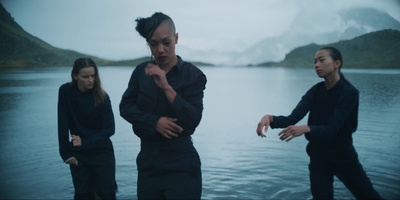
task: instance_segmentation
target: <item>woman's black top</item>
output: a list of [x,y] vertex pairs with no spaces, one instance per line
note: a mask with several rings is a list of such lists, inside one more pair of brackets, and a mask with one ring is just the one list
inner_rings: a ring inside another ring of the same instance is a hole
[[[132,124],[133,131],[141,140],[141,150],[137,158],[138,170],[186,171],[195,171],[200,169],[200,159],[198,154],[191,141],[191,136],[199,124],[202,117],[204,91],[206,83],[206,77],[200,69],[190,63],[183,61],[178,55],[178,62],[166,75],[168,82],[177,94],[173,103],[169,103],[164,93],[155,83],[153,77],[146,75],[145,70],[149,62],[145,62],[137,66],[133,72],[127,89],[123,95],[120,105],[120,113],[123,118]],[[178,118],[177,124],[183,128],[183,130],[178,137],[170,139],[165,138],[160,134],[156,132],[156,126],[160,117]]]
[[358,120],[359,92],[355,87],[346,80],[340,79],[334,86],[328,90],[325,85],[325,82],[321,82],[313,86],[302,98],[296,107],[289,116],[274,116],[271,128],[285,128],[290,125],[294,125],[298,122],[309,112],[308,123],[307,123],[311,130],[310,132],[304,135],[309,142],[307,146],[307,152],[311,159],[320,159],[334,161],[355,161],[358,157],[353,145],[352,137],[352,133],[356,131]]
[[[59,89],[58,112],[58,125],[59,147],[60,155],[64,161],[80,152],[93,153],[104,151],[113,150],[112,144],[110,138],[115,133],[115,122],[110,99],[107,94],[104,100],[104,103],[97,106],[95,106],[95,102],[91,90],[85,92],[81,92],[76,85],[71,87],[70,83],[65,83]],[[69,139],[69,134],[80,136],[82,143],[81,147],[73,147],[71,142]]]

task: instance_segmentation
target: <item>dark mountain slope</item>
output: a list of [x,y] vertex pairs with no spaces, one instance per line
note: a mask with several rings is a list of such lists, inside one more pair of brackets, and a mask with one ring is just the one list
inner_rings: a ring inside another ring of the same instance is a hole
[[[12,67],[19,66],[17,67],[34,66],[60,66],[71,65],[76,58],[83,57],[88,57],[89,55],[84,54],[69,50],[65,50],[53,47],[40,39],[28,33],[19,26],[0,3],[0,67]],[[90,56],[100,65],[109,63],[110,61]]]
[[347,40],[325,45],[320,45],[312,44],[297,48],[288,53],[283,61],[279,63],[267,63],[259,64],[264,66],[277,65],[292,67],[312,67],[315,54],[318,49],[324,46],[332,46],[337,48],[342,52],[344,59],[344,66],[351,68],[400,68],[400,31],[394,30],[384,30],[373,32],[357,37],[351,40]]

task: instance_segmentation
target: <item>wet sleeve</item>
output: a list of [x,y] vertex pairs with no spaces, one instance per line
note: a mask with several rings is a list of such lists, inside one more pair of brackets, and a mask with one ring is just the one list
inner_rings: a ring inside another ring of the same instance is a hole
[[304,118],[304,117],[310,110],[313,98],[314,95],[316,91],[316,90],[315,86],[308,91],[306,93],[302,98],[290,115],[286,116],[273,116],[273,123],[269,124],[271,128],[285,128],[291,125],[294,125]]
[[[179,122],[184,126],[184,131],[185,129],[194,130],[198,126],[202,118],[203,104],[204,91],[207,80],[205,75],[203,73],[199,73],[195,78],[190,84],[186,86],[184,94],[177,94],[176,98],[172,104],[172,108],[177,116]],[[193,133],[193,131],[190,132]]]
[[101,118],[102,122],[99,125],[98,129],[85,130],[89,132],[95,132],[93,133],[92,133],[87,134],[92,136],[87,138],[83,139],[82,140],[82,144],[81,148],[83,149],[87,149],[88,150],[96,148],[97,145],[109,139],[115,132],[115,122],[110,99],[107,95],[106,97],[103,105],[99,106],[98,109],[101,109]]
[[60,155],[64,161],[73,156],[71,150],[72,147],[69,138],[69,117],[68,113],[67,100],[66,93],[65,89],[61,86],[59,90],[58,101],[58,133],[59,151]]
[[[155,135],[155,128],[157,124],[160,117],[144,111],[140,109],[137,103],[137,99],[139,90],[138,85],[138,81],[139,76],[138,67],[136,67],[131,76],[127,89],[124,93],[121,100],[119,107],[121,117],[123,118],[134,126],[135,130],[140,130],[140,132],[146,134]],[[134,132],[138,135],[139,133]]]

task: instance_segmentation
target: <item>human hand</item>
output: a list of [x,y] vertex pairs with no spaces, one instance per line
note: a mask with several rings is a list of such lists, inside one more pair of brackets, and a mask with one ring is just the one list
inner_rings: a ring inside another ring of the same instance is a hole
[[262,137],[266,137],[266,136],[263,132],[263,128],[265,133],[266,132],[267,132],[269,126],[272,121],[272,115],[265,115],[265,117],[264,115],[258,124],[257,123],[257,127],[256,131],[258,135],[258,136]]
[[278,135],[282,141],[286,141],[287,142],[291,140],[296,137],[300,136],[311,131],[309,127],[310,126],[304,125],[300,125],[302,126],[289,126],[281,131]]
[[71,135],[73,146],[78,146],[79,148],[82,144],[81,138],[80,137],[75,135]]
[[67,164],[71,164],[77,166],[78,166],[78,161],[75,157],[71,157],[69,158],[64,162]]
[[156,126],[156,131],[162,135],[164,137],[168,139],[172,139],[174,137],[178,137],[177,133],[179,133],[183,131],[183,128],[176,124],[175,122],[179,120],[175,118],[163,117],[161,117],[158,122]]
[[163,70],[157,65],[150,63],[149,63],[145,69],[146,76],[147,75],[153,77],[154,81],[155,81],[156,85],[162,89],[165,89],[171,86],[168,83],[166,76],[166,72]]

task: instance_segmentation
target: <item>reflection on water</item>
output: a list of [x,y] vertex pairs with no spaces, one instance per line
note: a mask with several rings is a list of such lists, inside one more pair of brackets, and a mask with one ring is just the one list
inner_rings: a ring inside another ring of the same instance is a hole
[[[279,141],[277,134],[280,130],[269,130],[267,138],[262,139],[257,137],[255,131],[256,125],[262,115],[267,113],[276,114],[289,114],[301,97],[311,86],[319,81],[312,69],[257,68],[235,67],[202,67],[208,79],[207,87],[205,93],[203,119],[193,138],[202,160],[203,180],[203,199],[310,199],[308,173],[308,158],[305,152],[306,140],[302,137],[286,143]],[[70,80],[70,67],[66,68],[48,68],[5,70],[0,70],[0,178],[0,198],[9,199],[73,199],[73,188],[68,166],[63,164],[58,152],[56,114],[58,86]],[[343,71],[345,75],[360,91],[359,129],[354,135],[354,144],[359,154],[360,159],[377,190],[387,199],[395,199],[400,197],[400,133],[400,121],[398,115],[400,108],[400,70],[371,70],[349,69]],[[111,98],[116,120],[116,134],[111,138],[114,144],[117,163],[117,181],[119,186],[118,199],[136,199],[136,182],[137,176],[135,159],[139,149],[139,140],[132,132],[130,125],[119,116],[118,105],[129,80],[133,67],[99,67],[103,85]],[[339,180],[335,180],[335,199],[354,198]]]

